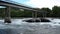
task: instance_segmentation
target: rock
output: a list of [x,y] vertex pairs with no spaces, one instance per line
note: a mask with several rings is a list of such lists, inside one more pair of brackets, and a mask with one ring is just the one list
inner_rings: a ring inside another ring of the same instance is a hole
[[41,22],[51,22],[51,21],[47,19],[41,18]]
[[28,22],[32,22],[30,23],[35,22],[51,22],[51,21],[47,19],[42,18],[40,19],[30,19],[25,21]]

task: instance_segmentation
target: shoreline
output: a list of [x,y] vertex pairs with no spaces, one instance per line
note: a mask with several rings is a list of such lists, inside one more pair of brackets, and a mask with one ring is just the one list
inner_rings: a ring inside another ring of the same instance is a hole
[[[32,17],[11,17],[12,19],[16,18],[14,19],[18,19],[29,18],[34,18]],[[56,19],[54,18],[59,19],[60,19],[60,17],[43,17],[46,18],[51,18]],[[2,17],[0,17],[0,19],[5,19]],[[42,17],[36,17],[39,18],[44,18]]]

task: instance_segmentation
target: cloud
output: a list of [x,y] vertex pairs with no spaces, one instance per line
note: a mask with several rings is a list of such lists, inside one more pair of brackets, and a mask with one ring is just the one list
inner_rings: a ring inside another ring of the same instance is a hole
[[27,2],[26,3],[26,4],[31,6],[34,7],[42,8],[43,7],[49,7],[50,9],[55,5],[60,6],[60,0],[31,0]]

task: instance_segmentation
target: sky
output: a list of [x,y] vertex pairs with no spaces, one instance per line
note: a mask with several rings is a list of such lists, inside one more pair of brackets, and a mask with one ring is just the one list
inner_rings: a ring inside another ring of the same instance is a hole
[[51,9],[52,9],[53,6],[60,6],[60,0],[11,0],[22,4],[23,4],[33,7],[40,8],[47,7]]

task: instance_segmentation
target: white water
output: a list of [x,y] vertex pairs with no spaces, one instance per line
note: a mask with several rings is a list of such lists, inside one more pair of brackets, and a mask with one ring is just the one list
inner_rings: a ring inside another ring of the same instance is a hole
[[53,20],[50,18],[46,18],[52,21],[50,22],[45,22],[33,23],[24,22],[23,20],[28,19],[30,18],[26,18],[24,19],[12,19],[12,23],[10,24],[6,24],[2,23],[4,22],[4,20],[0,20],[0,34],[60,34],[60,19],[53,19]]

